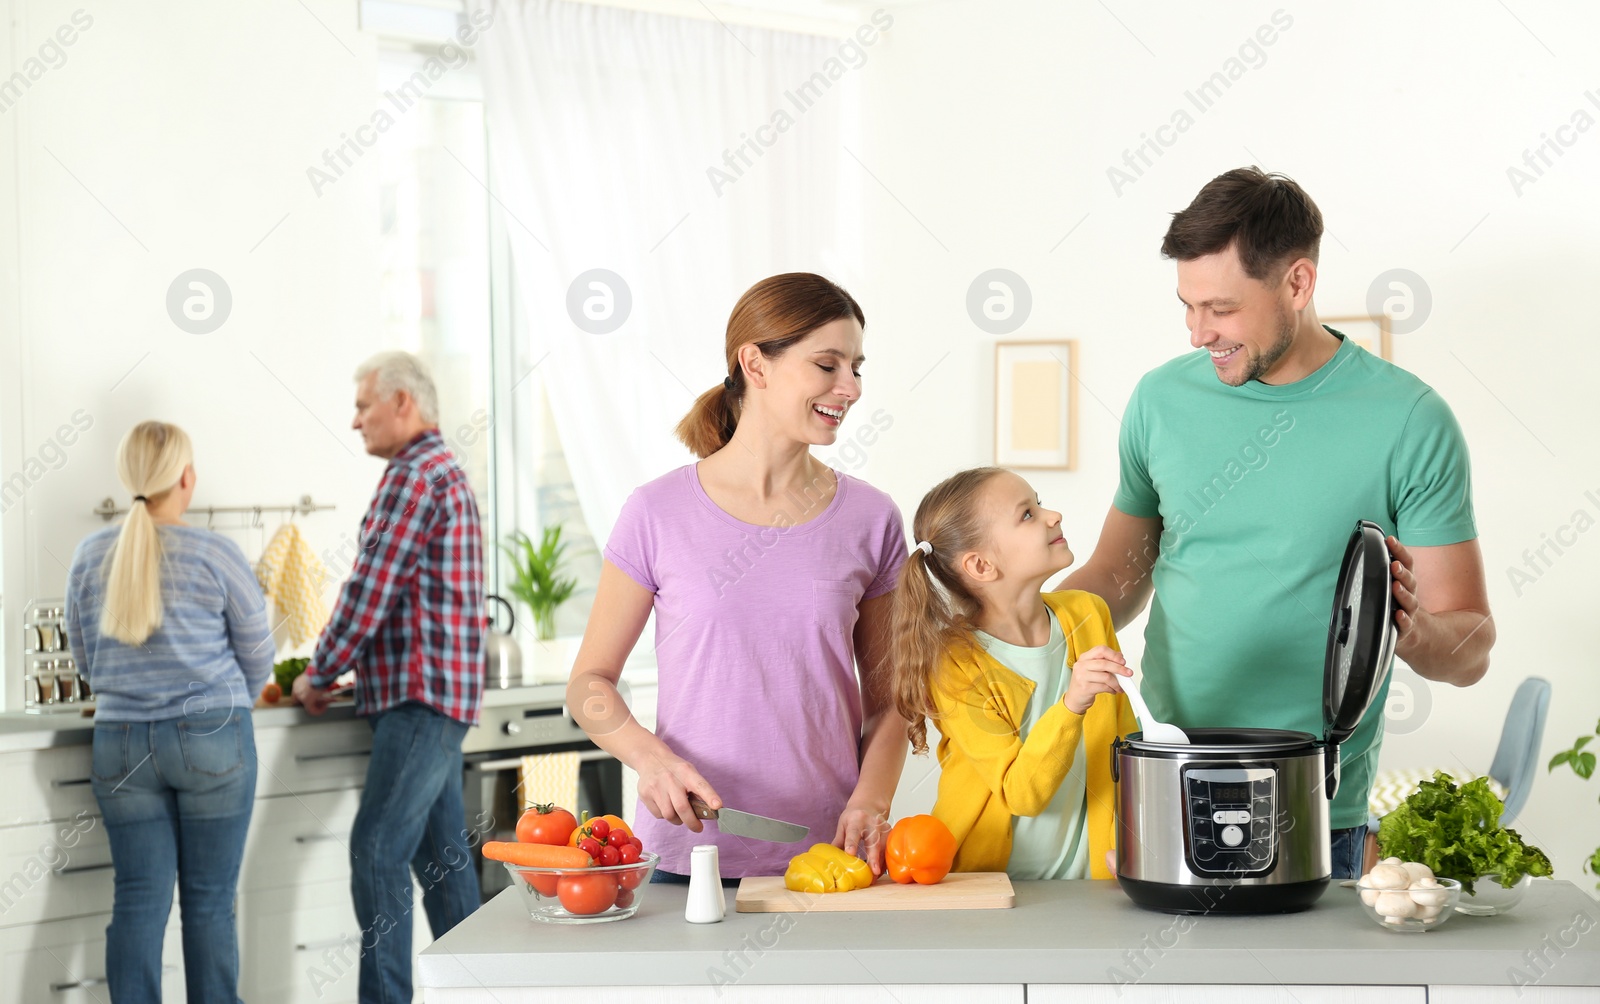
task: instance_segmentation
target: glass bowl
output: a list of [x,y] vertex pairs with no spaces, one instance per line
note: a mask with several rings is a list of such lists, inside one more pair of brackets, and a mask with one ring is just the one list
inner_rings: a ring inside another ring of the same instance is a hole
[[646,851],[638,862],[608,866],[594,866],[583,868],[531,867],[502,862],[523,897],[532,919],[546,923],[587,924],[627,919],[637,912],[654,870],[660,859],[658,854]]
[[[1357,880],[1355,887],[1360,896],[1362,913],[1387,930],[1402,932],[1420,932],[1430,930],[1443,924],[1457,908],[1457,903],[1461,896],[1461,886],[1457,880],[1439,878],[1437,888],[1402,890],[1377,889]],[[1400,911],[1383,908],[1401,905],[1410,916],[1396,916]],[[1407,901],[1403,904],[1396,904],[1387,897],[1402,897]]]
[[1502,887],[1498,873],[1481,876],[1475,880],[1473,894],[1463,893],[1456,907],[1458,913],[1473,916],[1487,916],[1509,913],[1520,903],[1532,881],[1532,875],[1525,875],[1510,888]]

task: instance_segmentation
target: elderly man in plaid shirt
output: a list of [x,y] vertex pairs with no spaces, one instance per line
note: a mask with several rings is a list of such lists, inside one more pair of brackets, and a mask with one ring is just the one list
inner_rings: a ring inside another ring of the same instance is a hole
[[462,470],[437,429],[437,394],[425,366],[407,352],[380,353],[357,370],[356,428],[369,453],[389,460],[361,529],[361,551],[307,670],[295,682],[294,693],[308,712],[319,715],[327,706],[327,689],[338,675],[354,668],[356,710],[374,730],[371,761],[350,840],[352,898],[362,930],[358,999],[387,1004],[412,1001],[412,870],[417,874],[432,934],[439,937],[478,907],[480,898],[463,805],[462,739],[479,717],[485,668],[482,533],[475,499]]

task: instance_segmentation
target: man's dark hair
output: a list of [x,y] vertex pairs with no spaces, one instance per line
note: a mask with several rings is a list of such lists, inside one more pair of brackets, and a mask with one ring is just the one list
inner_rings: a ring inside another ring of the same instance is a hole
[[1322,215],[1314,202],[1296,182],[1281,174],[1268,174],[1253,166],[1231,170],[1208,182],[1185,210],[1175,213],[1160,249],[1165,258],[1187,261],[1221,252],[1233,243],[1246,275],[1261,282],[1297,258],[1305,257],[1316,263],[1323,229]]

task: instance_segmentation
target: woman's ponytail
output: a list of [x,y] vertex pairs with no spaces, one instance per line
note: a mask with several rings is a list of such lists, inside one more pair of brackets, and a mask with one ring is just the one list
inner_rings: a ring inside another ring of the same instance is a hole
[[676,429],[676,436],[698,457],[703,459],[718,451],[730,441],[737,423],[738,413],[736,402],[737,391],[729,385],[732,378],[722,384],[700,395]]
[[118,452],[119,478],[135,498],[104,566],[105,589],[100,621],[100,633],[130,646],[141,646],[163,623],[161,576],[162,551],[159,531],[148,509],[152,500],[158,502],[176,486],[193,457],[188,436],[176,426],[152,421],[135,426],[123,439]]

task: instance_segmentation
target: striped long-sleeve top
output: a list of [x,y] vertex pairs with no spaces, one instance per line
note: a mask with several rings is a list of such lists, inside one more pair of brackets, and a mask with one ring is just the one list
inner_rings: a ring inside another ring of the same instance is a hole
[[163,623],[141,646],[130,646],[100,632],[107,560],[122,528],[118,524],[94,533],[79,544],[70,567],[65,612],[71,649],[80,671],[85,674],[95,695],[97,721],[157,721],[234,707],[248,711],[271,674],[274,652],[264,600],[252,569],[238,545],[211,530],[184,525],[161,525]]

